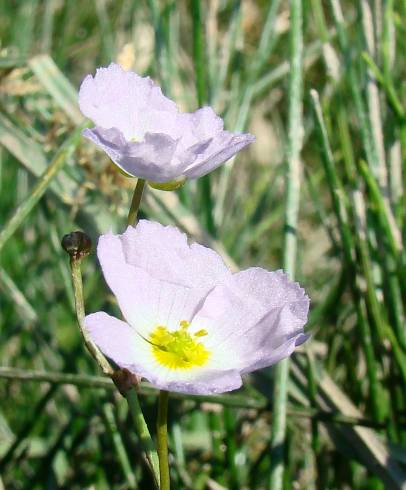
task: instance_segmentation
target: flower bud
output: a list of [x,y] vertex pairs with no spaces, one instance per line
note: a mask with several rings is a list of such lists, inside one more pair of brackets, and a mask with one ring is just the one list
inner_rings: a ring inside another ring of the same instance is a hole
[[115,371],[111,376],[112,379],[117,388],[124,397],[130,389],[134,387],[138,389],[142,378],[136,375],[125,368],[123,368]]
[[69,254],[71,258],[76,260],[81,259],[89,254],[91,250],[92,244],[91,240],[89,236],[83,232],[79,231],[75,231],[65,235],[62,239],[61,244],[63,249]]

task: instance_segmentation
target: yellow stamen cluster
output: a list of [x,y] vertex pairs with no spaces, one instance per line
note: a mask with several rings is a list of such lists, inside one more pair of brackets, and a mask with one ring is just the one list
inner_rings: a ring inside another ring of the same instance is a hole
[[197,341],[197,339],[207,335],[207,331],[202,329],[192,335],[187,331],[190,325],[189,321],[181,320],[179,329],[175,331],[170,331],[164,326],[157,326],[150,335],[149,340],[154,356],[160,364],[171,369],[189,369],[198,366],[204,366],[211,355],[202,343]]

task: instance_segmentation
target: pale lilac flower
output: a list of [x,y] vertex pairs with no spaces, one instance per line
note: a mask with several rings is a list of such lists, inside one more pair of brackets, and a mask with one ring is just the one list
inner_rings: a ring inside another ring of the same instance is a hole
[[125,320],[121,321],[103,312],[88,315],[85,320],[85,327],[90,336],[106,356],[113,360],[117,365],[145,378],[160,389],[196,394],[214,394],[236,389],[242,385],[241,375],[273,364],[290,355],[296,347],[307,339],[303,327],[307,320],[309,299],[297,283],[292,282],[283,271],[269,272],[259,267],[232,274],[217,253],[199,244],[188,245],[186,236],[176,228],[142,220],[135,228],[129,226],[123,235],[106,234],[100,237],[97,252],[106,281],[117,299]]
[[233,133],[223,130],[223,120],[209,107],[204,107],[192,113],[179,112],[174,102],[163,95],[160,88],[148,77],[143,78],[133,72],[123,70],[119,65],[112,63],[106,68],[99,68],[94,78],[89,74],[81,84],[79,95],[79,105],[83,114],[94,121],[96,127],[83,130],[83,135],[102,148],[121,169],[130,175],[160,183],[189,178],[197,178],[209,173],[230,158],[255,139],[253,135]]

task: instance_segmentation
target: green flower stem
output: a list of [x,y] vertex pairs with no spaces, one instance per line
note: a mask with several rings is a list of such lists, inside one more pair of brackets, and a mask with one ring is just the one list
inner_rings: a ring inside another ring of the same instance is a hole
[[169,394],[167,391],[161,390],[159,396],[158,414],[157,423],[157,442],[159,462],[160,486],[160,490],[170,490],[170,479],[168,457],[168,448],[167,425],[168,402]]
[[146,181],[139,178],[136,185],[133,196],[127,220],[127,225],[135,226],[137,219],[138,213],[142,197]]
[[89,337],[84,327],[83,321],[85,316],[84,302],[83,297],[83,289],[81,269],[80,265],[81,263],[81,258],[77,258],[72,256],[70,261],[72,281],[74,291],[75,307],[78,325],[86,346],[89,352],[99,365],[105,375],[111,376],[114,371],[107,360],[98,348]]

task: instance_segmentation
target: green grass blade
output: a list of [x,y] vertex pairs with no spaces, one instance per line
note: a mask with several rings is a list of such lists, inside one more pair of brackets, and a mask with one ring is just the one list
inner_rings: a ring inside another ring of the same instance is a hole
[[[295,274],[297,243],[297,225],[299,208],[301,169],[300,156],[303,134],[302,111],[302,64],[303,46],[302,31],[303,19],[302,4],[301,0],[290,0],[291,25],[290,40],[291,72],[289,90],[289,107],[287,161],[286,191],[285,238],[283,268],[293,279]],[[273,490],[281,490],[283,485],[284,461],[283,463],[286,426],[286,414],[287,388],[289,376],[289,359],[285,359],[276,366],[275,371],[273,399],[273,412],[271,446],[271,471],[269,483],[269,488]]]
[[0,232],[0,251],[11,237],[21,225],[32,210],[37,204],[49,186],[52,180],[61,169],[66,162],[72,155],[76,148],[80,140],[82,130],[84,126],[76,129],[57,153],[46,170],[37,182],[29,196],[24,200],[16,210],[13,215]]
[[133,471],[120,433],[118,428],[113,409],[113,405],[111,403],[105,402],[102,407],[103,413],[108,431],[109,432],[113,442],[119,463],[126,478],[127,482],[128,488],[133,489],[137,489],[136,479]]
[[38,316],[35,310],[14,282],[4,269],[0,268],[0,287],[3,291],[5,295],[9,295],[19,314],[24,322],[28,324],[36,323],[38,319]]
[[41,83],[47,91],[53,98],[58,105],[68,116],[74,124],[81,124],[84,118],[78,107],[78,96],[77,92],[71,84],[59,69],[53,60],[49,55],[44,54],[35,56],[29,60],[28,65]]

